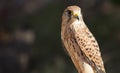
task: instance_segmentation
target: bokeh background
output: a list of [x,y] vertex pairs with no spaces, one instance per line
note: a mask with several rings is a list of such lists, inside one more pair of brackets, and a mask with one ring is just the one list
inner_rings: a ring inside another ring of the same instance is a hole
[[77,71],[74,66],[71,60],[68,56],[64,51],[61,42],[60,32],[61,30],[61,18],[63,11],[67,6],[72,5],[77,5],[81,7],[83,15],[84,20],[87,25],[96,38],[99,43],[101,50],[107,73],[119,73],[120,71],[120,1],[118,0],[0,0],[0,73],[77,73]]

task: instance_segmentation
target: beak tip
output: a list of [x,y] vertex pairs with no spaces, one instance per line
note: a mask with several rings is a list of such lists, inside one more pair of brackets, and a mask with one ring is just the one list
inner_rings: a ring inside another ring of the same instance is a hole
[[75,13],[74,17],[79,20],[80,19],[77,13],[76,15]]
[[79,20],[79,16],[75,17]]

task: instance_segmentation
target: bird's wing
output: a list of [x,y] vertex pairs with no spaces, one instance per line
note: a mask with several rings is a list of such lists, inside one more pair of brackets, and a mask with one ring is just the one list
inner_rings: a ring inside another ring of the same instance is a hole
[[96,73],[105,73],[103,62],[101,56],[101,55],[98,44],[94,37],[87,27],[82,30],[77,30],[73,32],[75,36],[75,38],[78,44],[81,49],[81,50],[90,62],[89,63],[89,64],[93,64],[94,62],[94,65],[92,67],[95,69]]

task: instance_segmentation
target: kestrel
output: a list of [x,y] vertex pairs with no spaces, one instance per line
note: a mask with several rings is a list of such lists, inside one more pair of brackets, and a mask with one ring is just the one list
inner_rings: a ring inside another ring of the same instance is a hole
[[79,73],[106,73],[105,70],[102,58],[101,59],[101,55],[98,44],[96,40],[84,22],[82,16],[80,7],[76,6],[68,6],[64,11],[62,18],[61,36],[61,37],[63,44],[64,45],[72,60]]

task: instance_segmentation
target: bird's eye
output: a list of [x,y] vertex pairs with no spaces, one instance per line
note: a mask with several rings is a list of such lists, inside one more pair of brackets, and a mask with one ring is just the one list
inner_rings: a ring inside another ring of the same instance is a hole
[[71,10],[67,10],[67,14],[69,15],[73,15],[72,14]]
[[71,15],[71,11],[69,10],[67,11],[69,15]]

